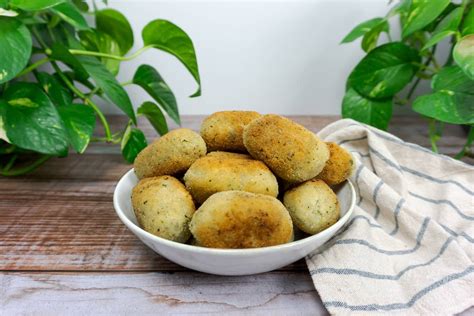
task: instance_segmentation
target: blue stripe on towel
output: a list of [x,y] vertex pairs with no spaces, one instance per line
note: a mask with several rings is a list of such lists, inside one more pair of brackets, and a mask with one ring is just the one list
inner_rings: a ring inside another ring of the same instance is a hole
[[338,141],[338,145],[342,145],[346,143],[351,142],[363,140],[367,139],[367,135],[357,138],[344,140],[343,140],[339,142]]
[[361,203],[362,199],[362,197],[360,193],[360,190],[358,181],[361,173],[365,166],[362,164],[360,164],[356,172],[355,177],[355,183],[358,190],[358,194],[359,200],[357,203],[358,206]]
[[377,219],[379,215],[380,211],[380,207],[378,205],[376,200],[377,200],[378,193],[384,182],[381,180],[380,180],[375,187],[373,193],[373,201],[376,207],[375,214],[374,213],[374,218]]
[[369,153],[365,154],[362,153],[358,151],[351,151],[352,154],[357,154],[362,157],[365,158],[369,158],[370,156],[370,154]]
[[469,235],[468,234],[464,232],[458,233],[452,230],[448,227],[442,224],[439,225],[445,230],[445,231],[453,236],[458,237],[460,236],[464,238],[471,243],[474,243],[474,238]]
[[468,275],[474,272],[474,265],[471,265],[465,270],[461,272],[448,275],[424,288],[415,294],[408,302],[402,303],[383,304],[351,305],[345,302],[339,301],[327,301],[322,303],[327,307],[336,307],[349,309],[352,311],[376,311],[380,310],[387,311],[411,308],[417,301],[432,291],[444,285]]
[[350,275],[356,275],[364,277],[373,279],[388,280],[398,280],[407,272],[414,269],[419,267],[428,266],[440,258],[454,239],[454,236],[450,236],[442,246],[436,256],[424,263],[412,265],[408,266],[395,275],[379,274],[355,269],[341,268],[321,268],[311,271],[311,275],[327,273],[327,274]]
[[399,171],[402,175],[402,168],[396,163],[392,161],[383,155],[378,151],[373,148],[374,147],[368,146],[369,150],[369,152],[373,153],[376,156],[388,165]]
[[398,216],[404,203],[405,203],[405,199],[401,198],[403,199],[400,199],[395,208],[394,212],[394,216],[395,226],[392,232],[388,233],[391,235],[395,235],[398,231],[399,229],[399,225]]
[[465,214],[455,205],[450,201],[445,199],[439,200],[432,199],[425,197],[424,197],[413,192],[409,191],[408,193],[412,196],[421,200],[439,205],[444,204],[449,206],[455,210],[461,217],[467,220],[473,221],[474,220],[474,216],[470,216]]
[[[470,190],[460,183],[456,181],[452,180],[444,180],[433,177],[429,175],[398,164],[392,161],[370,146],[369,147],[369,151],[373,153],[388,165],[394,168],[400,172],[407,172],[411,174],[425,179],[435,183],[444,184],[452,184],[457,186],[470,195],[474,196],[474,191]],[[351,141],[350,139],[345,142]],[[452,158],[447,157],[450,159]]]
[[430,218],[425,218],[418,233],[416,238],[416,242],[415,246],[411,249],[401,250],[388,250],[380,249],[374,246],[365,240],[359,239],[342,239],[337,241],[332,245],[351,244],[358,244],[363,245],[377,252],[388,255],[403,255],[412,253],[416,251],[421,245],[421,241],[426,231]]
[[441,159],[450,161],[462,165],[466,166],[470,166],[468,164],[448,156],[432,152],[432,151],[421,146],[416,144],[406,142],[397,137],[393,135],[383,133],[372,127],[368,125],[352,123],[347,126],[356,126],[366,128],[373,133],[379,137],[397,144],[407,147],[412,148],[418,151],[424,152]]

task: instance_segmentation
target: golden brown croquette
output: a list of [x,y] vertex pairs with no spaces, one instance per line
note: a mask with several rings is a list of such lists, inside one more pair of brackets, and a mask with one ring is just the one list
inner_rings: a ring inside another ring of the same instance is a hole
[[217,112],[207,117],[203,122],[201,126],[201,134],[207,145],[209,151],[214,151],[218,150],[223,151],[227,151],[246,152],[246,149],[244,145],[242,136],[244,127],[257,118],[261,116],[259,113],[252,111],[223,111],[221,112]]
[[321,172],[316,178],[325,181],[329,185],[336,185],[344,181],[351,176],[354,168],[354,161],[352,155],[348,151],[335,143],[329,142],[325,144],[327,144],[330,154],[330,156],[324,168]]
[[218,248],[256,248],[281,244],[289,242],[293,237],[293,225],[288,212],[280,201],[270,196],[240,191],[227,191],[214,194],[196,211],[190,224],[190,229],[198,244],[205,247]]
[[252,121],[245,129],[243,138],[245,146],[250,154],[256,159],[263,161],[276,175],[285,180],[291,182],[302,182],[315,177],[320,173],[329,157],[329,151],[325,143],[310,131],[302,126],[286,118],[276,115],[266,115]]
[[140,179],[156,176],[167,175],[175,175],[186,171],[191,165],[195,161],[206,154],[206,146],[204,141],[199,134],[189,129],[181,128],[169,132],[162,137],[152,143],[142,150],[135,160],[134,166],[136,175]]
[[315,234],[327,228],[337,222],[340,216],[340,206],[336,195],[328,185],[323,180],[310,180],[286,192],[283,200],[286,207],[290,214],[294,224],[301,230],[309,234]]
[[191,196],[186,190],[183,184],[173,177],[169,176],[160,176],[158,177],[146,178],[140,181],[134,188],[132,192],[132,205],[139,225],[145,230],[150,233],[163,238],[183,243],[187,241],[191,235],[189,229],[189,223],[195,211],[195,206]]
[[212,152],[207,155],[199,159],[189,168],[184,177],[184,181],[188,190],[198,204],[203,203],[208,197],[217,192],[233,190],[237,190],[264,194],[276,197],[278,194],[278,186],[277,179],[269,169],[263,162],[255,160],[249,155],[224,152]]

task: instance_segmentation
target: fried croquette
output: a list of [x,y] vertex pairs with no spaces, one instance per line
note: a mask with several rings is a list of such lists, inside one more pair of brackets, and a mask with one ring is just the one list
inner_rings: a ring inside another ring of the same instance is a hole
[[199,158],[206,154],[206,144],[199,134],[189,129],[181,128],[169,132],[162,137],[152,143],[142,150],[135,160],[134,166],[136,175],[140,179],[156,176],[167,175],[175,175],[184,172]]
[[189,223],[195,211],[195,206],[191,196],[186,190],[183,184],[173,177],[169,176],[158,176],[160,177],[146,178],[140,181],[134,188],[132,192],[132,205],[139,224],[143,229],[150,233],[163,238],[183,243],[187,241],[191,234],[189,228]]
[[252,111],[223,111],[221,112],[217,112],[207,117],[203,122],[201,126],[201,134],[207,145],[209,151],[214,151],[218,150],[223,151],[227,151],[246,152],[246,149],[244,145],[242,136],[244,127],[257,118],[261,116],[259,113]]
[[184,176],[184,180],[186,187],[198,204],[203,203],[208,197],[217,192],[233,190],[237,190],[264,194],[276,197],[278,194],[278,183],[276,178],[267,166],[263,162],[255,160],[250,155],[224,152],[212,152],[207,155],[197,160],[188,170]]
[[276,115],[265,115],[251,122],[244,130],[243,138],[245,146],[250,154],[256,159],[263,161],[277,176],[289,182],[302,182],[316,177],[324,167],[329,157],[329,151],[325,143],[310,131],[302,126],[286,118]]
[[340,206],[336,195],[328,185],[323,180],[310,180],[286,192],[284,196],[283,202],[290,214],[294,224],[301,230],[309,234],[315,234],[327,228],[337,222],[340,216]]
[[348,151],[337,144],[330,142],[326,142],[330,153],[330,156],[325,166],[321,172],[317,177],[317,179],[321,179],[329,185],[336,185],[344,181],[351,176],[354,167],[354,163],[352,155]]
[[255,248],[282,244],[291,241],[293,237],[293,225],[288,212],[280,201],[270,196],[240,191],[227,191],[217,193],[208,198],[204,203],[195,213],[190,224],[190,229],[198,244],[205,247],[218,248]]

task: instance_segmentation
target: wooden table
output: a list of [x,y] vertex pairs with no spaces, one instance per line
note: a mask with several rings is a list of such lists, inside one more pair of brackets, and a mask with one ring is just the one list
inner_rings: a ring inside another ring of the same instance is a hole
[[[21,313],[50,314],[90,314],[105,313],[109,314],[174,313],[202,313],[307,314],[318,315],[326,314],[303,261],[298,262],[277,271],[253,276],[239,277],[222,277],[193,272],[168,261],[153,252],[143,244],[120,222],[113,209],[112,196],[116,182],[131,166],[124,163],[116,146],[94,143],[84,155],[71,154],[67,159],[52,159],[30,176],[15,178],[0,178],[0,315]],[[406,140],[428,146],[426,123],[418,118],[403,117],[395,119],[390,131]],[[450,155],[454,155],[463,143],[463,133],[459,127],[447,126],[446,135],[439,143],[440,151]],[[295,117],[295,120],[315,131],[337,119],[336,117]],[[196,116],[183,118],[183,126],[198,130],[202,119]],[[111,117],[112,130],[120,130],[125,124],[124,117]],[[156,135],[148,123],[142,120],[140,124],[151,140]]]

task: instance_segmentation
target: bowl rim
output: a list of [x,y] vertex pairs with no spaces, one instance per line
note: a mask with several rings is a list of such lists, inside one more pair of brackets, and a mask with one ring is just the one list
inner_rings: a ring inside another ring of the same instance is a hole
[[222,254],[234,256],[265,254],[271,252],[278,251],[309,243],[314,240],[326,237],[334,232],[334,233],[344,225],[352,215],[356,204],[356,194],[354,186],[351,180],[346,180],[349,186],[351,193],[351,199],[349,208],[345,214],[334,224],[322,231],[314,235],[298,240],[283,244],[256,248],[232,249],[209,248],[181,243],[166,239],[152,234],[146,231],[136,224],[131,221],[124,213],[118,199],[118,192],[121,187],[125,185],[124,182],[134,173],[134,169],[132,168],[123,175],[118,182],[114,190],[113,203],[116,213],[122,222],[128,228],[136,235],[143,235],[157,243],[166,245],[172,248],[180,249],[184,251],[189,251],[198,252],[202,254]]

